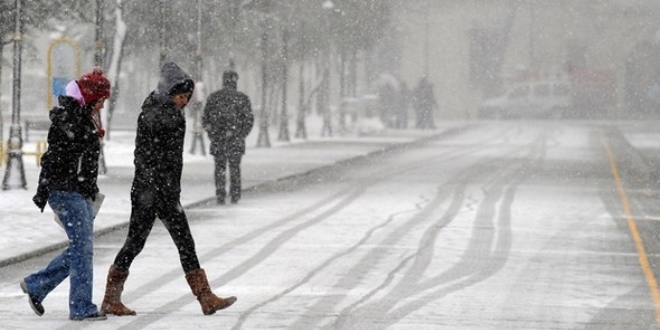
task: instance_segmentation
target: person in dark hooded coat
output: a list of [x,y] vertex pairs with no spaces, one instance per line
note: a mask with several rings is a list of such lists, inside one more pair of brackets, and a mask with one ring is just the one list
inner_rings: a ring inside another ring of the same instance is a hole
[[426,77],[422,77],[414,91],[413,97],[415,110],[417,115],[416,122],[416,128],[427,129],[436,129],[433,112],[439,107],[434,95],[433,85]]
[[241,198],[241,173],[240,163],[246,149],[246,138],[253,128],[254,118],[249,97],[237,89],[238,74],[234,71],[228,70],[223,73],[223,88],[211,94],[208,98],[203,114],[203,125],[211,142],[210,153],[214,156],[215,166],[216,200],[218,204],[224,204],[226,193],[226,179],[227,167],[229,167],[230,181],[229,188],[231,203],[236,204]]
[[42,213],[47,202],[57,217],[69,240],[69,245],[64,251],[52,260],[46,268],[24,278],[20,285],[23,292],[28,294],[30,306],[37,315],[41,316],[45,313],[42,303],[46,296],[68,277],[70,281],[69,296],[69,319],[74,320],[102,320],[107,319],[92,302],[93,264],[93,234],[94,218],[93,203],[99,191],[97,184],[100,143],[99,139],[104,134],[100,123],[97,119],[106,99],[110,96],[110,83],[99,66],[91,72],[84,74],[77,80],[71,81],[66,87],[66,94],[58,98],[59,106],[53,108],[49,114],[51,122],[47,137],[48,147],[42,158],[37,193],[32,199]]
[[132,208],[128,232],[125,243],[117,255],[108,273],[105,296],[101,308],[106,314],[121,315],[135,315],[136,313],[121,302],[121,294],[133,260],[142,251],[157,216],[161,221],[169,232],[178,250],[181,264],[187,281],[198,300],[205,315],[212,314],[231,305],[236,301],[235,297],[221,298],[212,293],[204,270],[200,266],[187,218],[180,202],[180,183],[183,165],[183,152],[186,124],[183,109],[187,104],[194,89],[194,84],[189,75],[173,62],[165,62],[161,68],[160,79],[156,90],[149,94],[142,105],[142,111],[139,115],[134,154],[135,173],[131,193]]

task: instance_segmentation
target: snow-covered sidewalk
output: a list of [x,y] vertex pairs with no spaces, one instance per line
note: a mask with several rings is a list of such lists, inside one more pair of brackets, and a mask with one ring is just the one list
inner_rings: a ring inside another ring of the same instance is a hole
[[[458,124],[448,124],[432,131],[406,130],[384,130],[361,136],[351,135],[327,137],[311,137],[307,140],[294,139],[290,142],[278,142],[271,131],[271,148],[255,148],[258,131],[257,126],[248,138],[248,149],[242,163],[243,188],[248,189],[267,182],[302,173],[348,159],[383,150],[398,145],[408,143],[440,133],[444,130]],[[66,236],[53,219],[53,214],[48,206],[42,214],[31,200],[35,192],[39,169],[33,156],[24,155],[23,159],[28,190],[14,189],[0,192],[0,267],[25,259],[32,255],[66,246]],[[100,233],[122,226],[128,222],[130,211],[130,188],[133,176],[133,157],[134,131],[117,131],[112,133],[112,139],[105,143],[104,153],[108,172],[99,177],[99,188],[106,196],[104,204],[95,221],[95,232]],[[190,154],[191,135],[189,131],[184,157],[185,162],[182,183],[182,205],[187,206],[214,198],[213,159],[208,153],[204,157],[198,148],[196,154]],[[32,142],[24,145],[24,152],[34,150],[36,145]],[[3,175],[6,164],[1,168]],[[208,149],[208,141],[205,136],[205,142]]]
[[[323,137],[313,136],[306,140],[293,139],[289,142],[277,141],[275,132],[270,132],[271,148],[256,148],[257,126],[248,138],[248,149],[243,161],[243,189],[249,189],[264,183],[303,173],[349,159],[401,145],[439,134],[449,129],[468,124],[464,122],[445,122],[435,130],[375,130],[366,135],[348,134],[344,136]],[[53,214],[48,206],[42,214],[31,200],[35,192],[39,169],[33,156],[23,156],[27,185],[27,189],[0,190],[0,267],[25,259],[32,255],[65,246],[66,240],[64,233],[53,220]],[[95,229],[98,234],[127,224],[130,213],[130,188],[133,176],[133,155],[134,131],[112,131],[112,139],[106,142],[104,150],[108,173],[99,177],[99,188],[107,196],[95,223]],[[182,183],[182,205],[189,206],[214,198],[213,159],[208,153],[204,156],[199,152],[190,155],[191,132],[188,132],[184,157],[185,162]],[[655,122],[641,123],[635,122],[628,124],[618,123],[626,139],[648,159],[660,159],[660,133],[655,128]],[[27,152],[36,149],[33,141],[25,144],[23,150]],[[2,164],[0,169],[4,175],[6,165]],[[205,136],[206,149],[209,142]]]

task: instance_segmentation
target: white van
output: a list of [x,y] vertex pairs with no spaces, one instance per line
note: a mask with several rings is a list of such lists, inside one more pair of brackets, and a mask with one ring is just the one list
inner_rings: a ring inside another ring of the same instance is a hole
[[507,89],[504,95],[495,98],[484,100],[479,109],[479,118],[488,119],[536,118],[562,118],[571,106],[571,86],[570,82],[562,80],[554,80],[552,81],[535,81],[516,84]]

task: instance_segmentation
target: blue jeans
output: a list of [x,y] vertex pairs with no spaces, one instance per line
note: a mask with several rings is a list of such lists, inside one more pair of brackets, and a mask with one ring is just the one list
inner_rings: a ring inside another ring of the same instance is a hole
[[25,278],[28,291],[31,295],[37,297],[40,302],[68,276],[70,280],[69,307],[71,319],[81,318],[98,312],[97,306],[92,303],[93,275],[93,229],[94,217],[92,200],[86,198],[77,192],[51,191],[48,202],[52,209],[59,218],[69,239],[69,245],[63,252],[52,260],[46,268]]

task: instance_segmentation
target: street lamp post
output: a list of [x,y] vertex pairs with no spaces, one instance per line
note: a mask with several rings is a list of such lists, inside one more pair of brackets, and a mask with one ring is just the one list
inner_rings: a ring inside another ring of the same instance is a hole
[[3,190],[8,190],[14,188],[19,188],[26,189],[27,187],[24,168],[22,154],[23,156],[22,147],[23,143],[21,134],[20,117],[21,57],[21,43],[22,37],[21,14],[21,0],[15,0],[15,35],[13,39],[14,45],[13,70],[13,89],[12,112],[12,123],[10,127],[10,135],[8,143],[8,154],[9,158],[6,166],[5,175],[2,186]]

